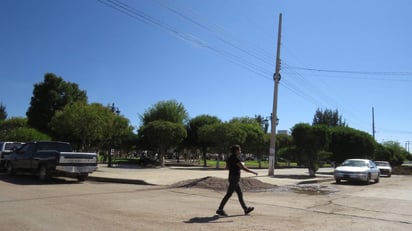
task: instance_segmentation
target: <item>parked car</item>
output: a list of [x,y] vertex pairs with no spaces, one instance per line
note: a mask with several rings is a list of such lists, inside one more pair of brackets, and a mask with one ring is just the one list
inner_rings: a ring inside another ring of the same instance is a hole
[[366,159],[346,159],[342,164],[335,168],[334,173],[335,182],[340,184],[341,180],[352,181],[360,181],[366,183],[364,184],[369,184],[372,179],[377,183],[379,182],[380,173],[379,169],[373,161]]
[[5,160],[6,158],[12,151],[17,149],[21,147],[23,143],[19,142],[13,142],[7,141],[5,142],[0,142],[0,169],[4,168],[5,166]]
[[387,161],[374,161],[377,166],[378,167],[380,171],[380,175],[385,175],[389,177],[391,177],[392,169],[392,168],[389,162]]
[[57,176],[61,176],[77,178],[80,181],[85,181],[89,174],[97,170],[97,154],[93,153],[73,152],[71,145],[67,142],[49,141],[38,141],[36,142],[29,142],[24,144],[18,149],[10,153],[6,158],[6,163],[5,163],[8,175],[13,175],[19,172],[37,174],[40,180],[46,180],[51,177]]

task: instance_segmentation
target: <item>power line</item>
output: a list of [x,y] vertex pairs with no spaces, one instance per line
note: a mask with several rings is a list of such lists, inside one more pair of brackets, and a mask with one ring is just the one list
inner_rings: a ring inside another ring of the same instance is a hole
[[[250,71],[255,73],[260,76],[270,80],[271,72],[266,70],[265,68],[229,51],[217,48],[218,47],[213,46],[197,37],[195,35],[186,33],[168,24],[158,20],[131,6],[126,4],[119,0],[96,0],[101,3],[122,13],[146,24],[148,24],[159,28],[165,30],[180,39],[193,45],[207,49],[226,58],[230,61]],[[226,44],[231,44],[232,47],[236,48],[244,53],[248,54],[247,50],[242,50],[241,47],[234,45],[227,41]],[[197,25],[201,25],[198,22]],[[191,22],[193,23],[193,19]]]
[[412,72],[392,72],[372,71],[361,71],[341,70],[337,70],[319,69],[303,67],[289,66],[290,69],[302,70],[307,71],[320,72],[333,73],[348,74],[367,75],[371,75],[390,76],[412,76]]
[[[203,30],[212,35],[227,47],[220,47],[208,41],[204,41],[194,34],[187,33],[176,27],[170,24],[149,15],[144,12],[129,5],[119,0],[96,0],[104,5],[143,23],[163,30],[169,33],[173,36],[185,42],[208,50],[223,57],[233,63],[267,80],[272,81],[272,74],[273,56],[269,55],[237,40],[241,36],[228,38],[228,34],[226,30],[219,25],[204,21],[193,11],[188,12],[181,8],[169,6],[156,0],[157,4],[171,12],[175,15]],[[412,81],[408,76],[412,76],[412,72],[390,72],[334,70],[299,67],[288,65],[283,62],[285,75],[280,84],[294,94],[312,103],[317,106],[334,101],[329,95],[324,93],[313,84],[310,83],[306,73],[301,72],[310,72],[310,76],[315,76],[337,78],[345,78],[383,80]],[[285,78],[286,75],[297,75],[300,80],[309,84],[294,83],[296,78]],[[390,76],[406,77],[406,79],[387,78]],[[338,105],[342,108],[340,104],[336,102],[332,104]],[[307,88],[315,89],[311,91]],[[329,74],[327,77],[323,74]]]

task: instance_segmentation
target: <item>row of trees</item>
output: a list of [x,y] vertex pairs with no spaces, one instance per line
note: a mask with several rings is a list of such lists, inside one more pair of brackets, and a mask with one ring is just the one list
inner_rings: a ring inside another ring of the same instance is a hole
[[[244,153],[254,153],[260,161],[268,151],[270,134],[269,135],[262,116],[235,118],[229,121],[225,122],[214,116],[202,115],[193,118],[189,117],[184,105],[173,100],[161,101],[149,108],[140,116],[141,124],[136,134],[128,119],[116,112],[114,106],[104,105],[97,103],[88,103],[86,92],[79,89],[77,84],[68,82],[52,73],[44,75],[44,81],[35,85],[29,108],[26,114],[28,118],[15,118],[7,119],[7,114],[4,105],[0,104],[0,139],[20,141],[47,139],[70,141],[76,149],[80,150],[109,152],[112,148],[120,149],[124,152],[130,152],[138,150],[149,150],[159,154],[160,165],[164,165],[163,158],[168,151],[189,153],[201,156],[206,166],[206,154],[212,152],[223,156],[232,144],[241,144]],[[320,161],[330,160],[339,162],[347,158],[360,157],[389,160],[395,165],[410,156],[397,142],[391,142],[384,144],[379,144],[367,133],[348,127],[337,111],[317,109],[312,124],[296,124],[291,130],[291,135],[278,135],[276,145],[277,157],[297,162],[308,167],[314,175]]]

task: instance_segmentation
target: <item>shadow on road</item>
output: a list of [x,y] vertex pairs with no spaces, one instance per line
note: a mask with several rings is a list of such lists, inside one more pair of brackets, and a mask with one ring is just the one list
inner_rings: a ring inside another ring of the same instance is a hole
[[213,215],[215,216],[203,217],[196,217],[192,218],[189,220],[188,221],[184,221],[184,223],[223,223],[234,222],[231,220],[221,220],[223,219],[233,217],[242,216],[244,215],[233,215],[225,217],[222,217],[218,215]]
[[44,181],[40,181],[38,177],[39,176],[31,175],[21,175],[9,176],[5,174],[0,174],[0,181],[2,181],[13,184],[20,185],[37,185],[58,184],[77,184],[82,182],[77,181],[77,179],[59,178],[52,178],[48,180]]

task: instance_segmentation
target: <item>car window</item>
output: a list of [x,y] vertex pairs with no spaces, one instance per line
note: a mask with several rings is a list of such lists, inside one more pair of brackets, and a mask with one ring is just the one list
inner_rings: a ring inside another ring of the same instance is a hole
[[368,166],[368,165],[365,161],[355,160],[347,160],[349,161],[345,161],[342,165],[343,166],[361,167]]
[[32,145],[28,144],[27,145],[23,145],[17,152],[17,153],[22,154],[26,152],[30,149],[31,146],[32,148]]
[[389,163],[387,162],[376,162],[374,163],[378,166],[389,166]]
[[62,152],[71,152],[72,150],[72,149],[70,145],[71,144],[63,143],[47,142],[43,142],[38,144],[38,150],[56,150]]
[[6,143],[5,148],[5,150],[11,150],[20,148],[22,145],[21,143]]

